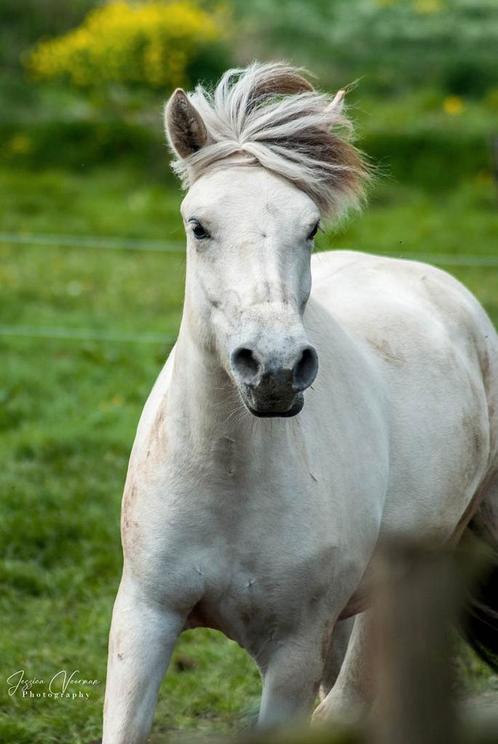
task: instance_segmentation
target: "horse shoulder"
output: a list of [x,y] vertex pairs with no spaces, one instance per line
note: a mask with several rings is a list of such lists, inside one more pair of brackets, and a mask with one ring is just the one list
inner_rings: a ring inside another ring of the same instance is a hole
[[170,446],[166,422],[168,410],[168,389],[174,358],[174,348],[157,379],[146,402],[140,418],[130,457],[122,501],[121,514],[121,535],[125,557],[137,555],[140,550],[147,548],[150,537],[150,532],[154,532],[154,513],[159,507],[161,487],[161,473],[167,466],[168,454]]

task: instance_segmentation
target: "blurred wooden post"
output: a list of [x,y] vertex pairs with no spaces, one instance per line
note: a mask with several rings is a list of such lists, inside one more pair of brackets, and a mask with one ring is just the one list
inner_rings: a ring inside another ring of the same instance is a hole
[[371,717],[369,739],[375,744],[441,744],[446,741],[454,744],[459,741],[452,670],[452,639],[451,622],[455,619],[458,605],[457,575],[449,555],[429,549],[425,545],[410,543],[390,543],[383,551],[377,563],[374,584],[374,603],[371,633],[373,673],[377,689],[377,701]]

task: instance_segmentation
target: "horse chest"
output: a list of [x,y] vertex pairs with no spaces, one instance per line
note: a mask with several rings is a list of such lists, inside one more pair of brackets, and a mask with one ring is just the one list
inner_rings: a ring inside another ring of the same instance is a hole
[[304,529],[303,514],[290,514],[288,509],[285,520],[280,513],[252,523],[250,519],[239,524],[234,520],[230,530],[214,531],[208,540],[209,548],[191,549],[196,555],[196,562],[192,569],[201,581],[203,587],[187,617],[186,628],[207,627],[219,630],[252,652],[264,645],[287,635],[318,616],[329,617],[333,600],[337,601],[342,586],[350,585],[350,581],[344,581],[344,554],[338,548],[331,528],[326,535],[317,529]]
[[296,556],[292,562],[274,560],[263,564],[258,560],[246,561],[228,560],[214,572],[206,564],[206,582],[203,595],[191,610],[186,621],[186,628],[205,627],[219,630],[248,650],[257,654],[264,647],[293,632],[307,618],[317,614],[327,617],[333,584],[330,564],[324,572],[326,557],[318,555],[313,559],[305,559],[301,564]]
[[[338,509],[324,480],[313,479],[301,462],[295,461],[285,470],[277,457],[270,458],[262,478],[263,468],[241,467],[236,458],[226,457],[235,467],[221,468],[218,457],[199,474],[192,459],[187,469],[153,484],[154,508],[139,509],[146,574],[152,572],[151,583],[162,588],[167,580],[173,585],[174,600],[183,608],[188,607],[185,628],[207,627],[219,630],[250,651],[294,632],[296,628],[322,617],[331,617],[335,606],[345,605],[356,586],[364,569],[363,556],[355,553],[344,520],[337,520]],[[229,455],[226,443],[216,442],[217,454]],[[141,490],[147,494],[143,483]]]

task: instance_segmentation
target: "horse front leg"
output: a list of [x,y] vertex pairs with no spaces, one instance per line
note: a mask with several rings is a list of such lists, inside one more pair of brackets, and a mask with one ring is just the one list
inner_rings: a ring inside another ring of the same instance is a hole
[[109,642],[108,666],[104,709],[103,744],[143,744],[149,735],[160,684],[165,672],[176,640],[182,629],[184,620],[180,615],[144,593],[134,580],[123,577],[114,606]]
[[336,681],[332,688],[322,701],[313,714],[313,722],[324,722],[336,720],[345,723],[355,723],[372,702],[373,692],[373,684],[371,668],[367,646],[370,637],[369,626],[369,614],[367,610],[355,618],[345,657]]
[[323,634],[314,634],[303,637],[289,638],[282,642],[270,653],[267,661],[261,666],[263,675],[263,687],[258,726],[265,728],[288,723],[292,721],[306,721],[311,713],[323,672],[324,665],[323,652]]
[[351,617],[337,622],[334,627],[330,645],[325,660],[323,675],[320,687],[320,700],[324,699],[336,683],[345,658],[352,631],[354,624],[354,618]]

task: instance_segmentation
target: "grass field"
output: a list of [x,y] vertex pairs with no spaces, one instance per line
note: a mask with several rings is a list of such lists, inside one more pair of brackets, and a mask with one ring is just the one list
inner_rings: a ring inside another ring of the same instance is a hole
[[[181,254],[20,245],[0,239],[0,343],[2,366],[0,385],[0,491],[2,499],[1,543],[6,557],[0,568],[2,628],[0,644],[3,678],[23,668],[27,677],[48,680],[59,670],[79,670],[78,678],[104,680],[107,633],[113,598],[120,573],[119,504],[129,451],[143,402],[168,352],[167,342],[127,342],[5,335],[6,327],[49,335],[53,327],[94,334],[174,336],[180,319],[185,257]],[[123,166],[80,173],[0,171],[0,233],[93,236],[182,241],[182,226],[177,212],[181,194],[169,179],[158,182]],[[320,247],[332,246],[384,252],[498,257],[498,197],[493,182],[482,179],[456,187],[451,193],[426,194],[387,181],[378,185],[369,210],[336,234],[320,236]],[[156,718],[155,736],[180,726],[212,731],[234,727],[254,714],[260,690],[257,670],[237,646],[214,633],[196,631],[183,635],[162,690]],[[89,700],[22,698],[19,692],[10,697],[2,681],[0,739],[5,744],[87,743],[99,735],[103,683],[91,690]],[[498,267],[460,266],[451,270],[477,294],[498,325]],[[465,655],[461,664],[471,689],[498,688],[497,679]]]

